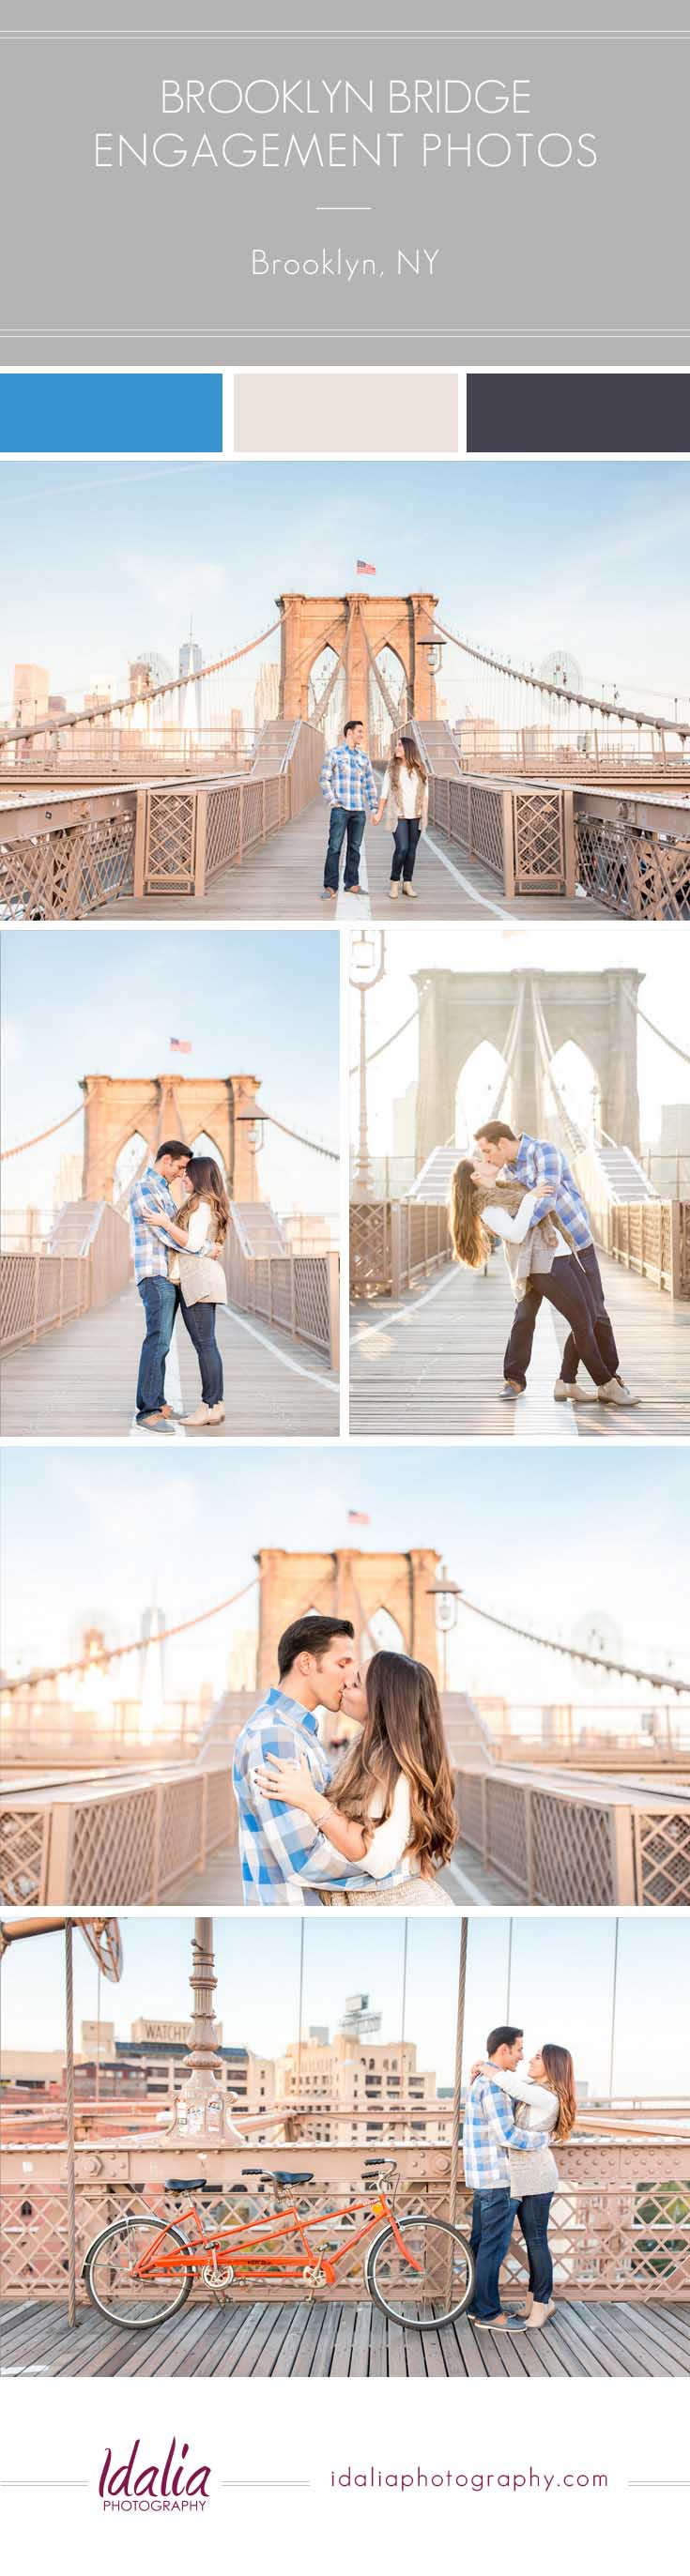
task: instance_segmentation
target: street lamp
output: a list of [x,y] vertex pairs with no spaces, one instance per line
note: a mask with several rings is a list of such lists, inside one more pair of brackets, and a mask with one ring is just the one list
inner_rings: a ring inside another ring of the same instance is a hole
[[385,933],[372,927],[358,931],[351,940],[350,957],[350,985],[359,992],[360,1002],[359,1052],[359,1130],[358,1151],[353,1178],[353,1196],[365,1197],[370,1190],[372,1177],[368,1146],[366,1013],[366,996],[382,978],[385,971]]
[[437,1582],[427,1587],[428,1592],[436,1598],[436,1626],[442,1641],[442,1692],[446,1694],[448,1687],[448,1634],[456,1627],[459,1601],[462,1597],[461,1587],[456,1586],[443,1563]]

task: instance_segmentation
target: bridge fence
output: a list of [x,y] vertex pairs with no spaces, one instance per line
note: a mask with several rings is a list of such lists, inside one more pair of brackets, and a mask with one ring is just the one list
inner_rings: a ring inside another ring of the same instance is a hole
[[415,1287],[450,1260],[448,1215],[445,1203],[368,1197],[352,1199],[350,1206],[350,1292],[353,1300],[400,1295],[403,1290]]
[[7,1905],[51,1904],[62,1890],[61,1902],[108,1910],[130,1903],[154,1904],[193,1868],[203,1869],[209,1853],[236,1839],[236,1814],[228,1759],[192,1770],[188,1764],[126,1785],[66,1785],[54,1790],[8,1794],[0,1810],[0,1896]]
[[[651,2306],[690,2300],[690,2148],[680,2130],[674,2140],[626,2142],[618,2138],[572,2139],[557,2149],[559,2176],[550,2221],[555,2300],[622,2301]],[[204,2185],[198,2189],[199,2149],[173,2132],[170,2139],[123,2135],[117,2142],[107,2133],[76,2144],[77,2297],[86,2302],[81,2269],[89,2243],[124,2211],[175,2223],[181,2206],[169,2170],[214,2227],[246,2222],[261,2208],[243,2174],[248,2148],[203,2144]],[[26,2172],[26,2142],[5,2149],[0,2283],[4,2298],[54,2299],[65,2295],[67,2260],[67,2184],[65,2147],[31,2141],[31,2177]],[[308,2142],[310,2181],[299,2183],[298,2199],[307,2219],[324,2207],[338,2211],[367,2189],[366,2158],[382,2144],[399,2167],[398,2212],[446,2217],[451,2187],[451,2145],[397,2143],[381,2117],[363,2144]],[[309,2292],[319,2303],[363,2298],[362,2251],[358,2246],[339,2260],[335,2286],[313,2286]],[[306,2146],[255,2146],[251,2158],[268,2175],[303,2172]],[[514,2231],[501,2274],[506,2294],[527,2287],[527,2259],[522,2237]],[[261,2301],[298,2302],[305,2296],[304,2283],[262,2282]],[[472,2195],[460,2180],[456,2205],[457,2223],[469,2233]],[[232,2282],[232,2302],[252,2303],[256,2289]],[[209,2289],[195,2283],[191,2297],[208,2302]],[[123,2103],[121,2117],[125,2132],[129,2113]]]
[[25,1343],[34,1343],[44,1333],[106,1302],[128,1284],[131,1262],[128,1226],[108,1202],[99,1203],[82,1249],[70,1254],[4,1251],[0,1256],[0,1350],[9,1351]]
[[245,1253],[233,1228],[229,1230],[225,1248],[225,1268],[230,1302],[241,1311],[252,1313],[287,1331],[293,1339],[305,1341],[327,1356],[330,1367],[337,1372],[339,1361],[339,1258],[337,1252],[303,1254],[291,1251],[252,1256]]
[[481,1853],[486,1867],[496,1867],[530,1904],[544,1905],[676,1907],[690,1904],[690,1807],[659,1799],[654,1806],[607,1796],[604,1782],[599,1797],[574,1786],[544,1786],[502,1766],[500,1774],[462,1766],[457,1779],[457,1800],[461,1837]]
[[456,842],[468,862],[481,862],[492,871],[508,901],[533,894],[572,898],[579,892],[620,917],[669,920],[690,917],[690,798],[676,800],[561,784],[472,775],[458,771],[457,775],[430,774],[430,820]]

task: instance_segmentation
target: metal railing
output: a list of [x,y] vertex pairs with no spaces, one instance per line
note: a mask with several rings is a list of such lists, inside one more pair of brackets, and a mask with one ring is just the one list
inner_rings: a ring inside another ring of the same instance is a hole
[[507,900],[535,894],[573,898],[578,892],[621,917],[668,920],[690,917],[690,797],[624,794],[603,788],[594,790],[533,777],[531,781],[462,772],[455,776],[430,775],[430,820],[457,843],[468,862],[481,861],[496,877]]
[[668,1292],[676,1299],[690,1299],[690,1201],[651,1200],[611,1206],[608,1212],[606,1248],[610,1256],[627,1269],[651,1280],[656,1287]]
[[399,1295],[404,1289],[412,1288],[450,1260],[448,1213],[443,1202],[358,1198],[350,1204],[350,1292],[353,1300]]
[[599,1794],[572,1785],[543,1785],[518,1770],[484,1770],[463,1766],[457,1776],[457,1800],[461,1838],[481,1853],[486,1866],[496,1868],[527,1902],[539,1905],[678,1907],[690,1905],[690,1803],[677,1803],[643,1790],[637,1796],[608,1795],[604,1782]]
[[465,721],[452,737],[462,767],[476,773],[509,773],[571,781],[595,779],[615,785],[648,778],[654,783],[690,780],[690,743],[686,718],[684,743],[664,730],[616,723],[615,728],[578,728],[567,734],[543,724],[503,730],[479,718]]
[[637,795],[621,796],[610,790],[587,791],[579,788],[574,791],[574,824],[578,886],[593,900],[619,916],[645,920],[671,920],[690,917],[690,793],[681,800]]
[[339,1366],[339,1254],[335,1251],[308,1253],[291,1251],[254,1256],[246,1254],[231,1223],[225,1245],[225,1267],[229,1299],[241,1311],[253,1313],[316,1348],[325,1355],[335,1374]]
[[43,1333],[106,1302],[128,1284],[131,1264],[129,1232],[126,1222],[109,1203],[104,1201],[88,1214],[88,1229],[80,1251],[63,1255],[42,1250],[27,1253],[8,1251],[0,1254],[0,1349],[6,1351],[37,1340]]
[[504,777],[438,776],[430,775],[429,819],[457,843],[468,861],[481,861],[497,878],[508,901],[531,893],[573,897],[576,889],[576,861],[573,822],[573,790],[569,787],[508,781]]
[[200,899],[214,875],[230,863],[240,865],[245,852],[271,838],[316,795],[323,752],[322,736],[304,722],[293,732],[283,768],[271,775],[212,772],[184,783],[168,773],[163,782],[140,776],[130,789],[104,789],[80,795],[57,789],[49,798],[17,791],[0,803],[0,917],[9,920],[77,919],[120,897],[176,896]]
[[[549,2219],[556,2299],[657,2304],[690,2300],[690,2145],[680,2136],[658,2142],[574,2139],[557,2149],[559,2180]],[[78,2142],[75,2152],[78,2296],[83,2300],[82,2261],[93,2237],[125,2211],[176,2221],[180,2192],[170,2188],[171,2162],[177,2184],[197,2198],[216,2224],[241,2222],[255,2208],[255,2182],[242,2169],[260,2164],[266,2175],[304,2171],[305,2146],[204,2147],[204,2185],[198,2194],[199,2150],[193,2143],[139,2137]],[[65,2295],[67,2262],[67,2185],[64,2147],[32,2142],[30,2175],[26,2171],[26,2146],[10,2145],[5,2149],[0,2287],[6,2298],[54,2299]],[[368,2140],[359,2145],[308,2143],[310,2182],[299,2184],[299,2201],[306,2211],[345,2206],[363,2188],[366,2156],[386,2143],[400,2170],[397,2210],[447,2216],[451,2183],[451,2146],[388,2139],[385,2116],[370,2124]],[[315,2288],[316,2299],[356,2300],[363,2296],[361,2247],[339,2263],[336,2290]],[[527,2265],[523,2239],[514,2232],[501,2274],[506,2292],[526,2287]],[[264,2282],[261,2299],[281,2302],[304,2298],[304,2285]],[[471,2196],[461,2180],[456,2203],[457,2223],[469,2229]],[[231,2298],[251,2302],[256,2292],[233,2282]],[[202,2284],[191,2295],[208,2300],[208,2290]]]
[[127,1903],[156,1904],[164,1893],[195,1868],[202,1870],[209,1854],[236,1839],[236,1811],[228,1759],[193,1769],[189,1766],[150,1775],[130,1785],[63,1785],[39,1790],[7,1791],[0,1807],[0,1896],[7,1905],[65,1904],[117,1909]]
[[67,1702],[40,1695],[27,1686],[4,1696],[0,1685],[0,1737],[3,1765],[25,1769],[47,1764],[58,1771],[101,1768],[116,1764],[147,1764],[150,1768],[153,1757],[165,1763],[196,1757],[198,1744],[209,1719],[207,1703],[186,1699],[165,1704],[162,1722],[147,1736],[141,1709],[134,1701],[108,1707],[107,1716],[84,1712]]

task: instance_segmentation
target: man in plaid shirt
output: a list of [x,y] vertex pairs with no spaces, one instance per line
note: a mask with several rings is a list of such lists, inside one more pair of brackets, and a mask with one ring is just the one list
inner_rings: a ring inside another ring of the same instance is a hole
[[[278,1644],[279,1688],[271,1687],[236,1740],[232,1781],[237,1801],[244,1904],[248,1906],[290,1906],[300,1910],[320,1904],[320,1888],[372,1891],[372,1876],[342,1858],[306,1814],[266,1796],[257,1783],[257,1772],[264,1773],[269,1755],[294,1765],[305,1758],[320,1792],[327,1794],[332,1766],[319,1738],[315,1711],[320,1705],[337,1714],[345,1691],[357,1676],[351,1621],[309,1613],[286,1629]],[[399,1867],[377,1882],[378,1888],[396,1886],[404,1874]]]
[[[622,1378],[614,1333],[605,1303],[604,1288],[586,1207],[566,1157],[555,1144],[523,1133],[517,1137],[503,1121],[494,1120],[477,1129],[476,1141],[484,1158],[497,1172],[505,1169],[527,1189],[540,1192],[531,1221],[534,1226],[544,1214],[556,1214],[571,1237],[588,1292],[597,1342],[609,1376],[606,1387],[598,1392],[578,1384],[578,1354],[572,1333],[568,1334],[554,1391],[555,1401],[593,1402],[601,1400],[629,1408],[638,1402]],[[541,1295],[537,1278],[532,1279],[517,1305],[504,1360],[504,1377],[511,1390],[524,1393]]]
[[331,810],[331,815],[324,876],[323,899],[336,899],[339,885],[339,863],[343,842],[346,841],[344,891],[359,892],[359,864],[367,811],[373,816],[378,809],[379,797],[370,761],[364,747],[364,729],[360,720],[348,719],[344,726],[342,741],[325,756],[320,778],[321,791]]
[[[519,2127],[513,2118],[511,2103],[504,2090],[484,2072],[473,2077],[467,2097],[463,2123],[463,2158],[465,2178],[474,2193],[471,2242],[477,2268],[472,2314],[480,2330],[511,2331],[521,2330],[526,2322],[513,2312],[502,2311],[499,2290],[499,2274],[510,2240],[517,2203],[510,2191],[510,2150],[530,2152],[543,2145],[543,2133]],[[486,2059],[514,2073],[523,2055],[523,2032],[512,2026],[499,2026],[488,2035]]]
[[168,1226],[177,1222],[177,1210],[170,1184],[180,1178],[191,1158],[190,1149],[179,1140],[169,1140],[160,1146],[155,1158],[135,1182],[130,1193],[128,1207],[133,1244],[135,1275],[145,1314],[146,1330],[140,1358],[136,1402],[137,1425],[166,1433],[173,1412],[164,1395],[165,1369],[181,1292],[168,1273],[168,1253],[177,1249]]

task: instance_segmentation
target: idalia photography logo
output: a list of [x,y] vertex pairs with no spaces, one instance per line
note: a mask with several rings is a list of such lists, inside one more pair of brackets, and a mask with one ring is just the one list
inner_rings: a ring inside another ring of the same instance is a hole
[[126,2461],[114,2462],[112,2449],[107,2447],[99,2481],[99,2493],[105,2511],[146,2512],[196,2512],[204,2510],[209,2495],[210,2466],[206,2464],[192,2465],[186,2440],[179,2447],[176,2436],[171,2442],[163,2465],[147,2460],[138,2436]]

